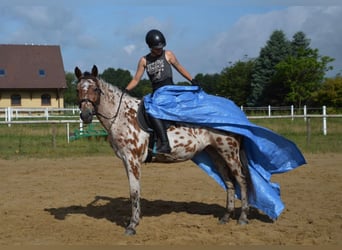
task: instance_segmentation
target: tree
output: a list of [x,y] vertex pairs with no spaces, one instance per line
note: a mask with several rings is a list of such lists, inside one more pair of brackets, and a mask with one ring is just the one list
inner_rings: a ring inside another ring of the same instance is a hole
[[75,105],[77,104],[76,85],[76,79],[74,74],[69,72],[66,72],[66,77],[65,75],[67,86],[67,88],[64,93],[64,106],[71,105]]
[[265,47],[261,49],[259,56],[256,60],[252,75],[251,88],[251,94],[248,100],[248,105],[254,106],[268,104],[269,98],[265,92],[271,85],[271,80],[275,73],[275,65],[276,65],[290,55],[291,49],[290,42],[286,38],[284,32],[280,30],[275,30],[271,35]]
[[310,48],[310,39],[307,38],[304,32],[300,31],[293,35],[293,38],[291,42],[291,55],[294,56],[298,56],[299,52],[302,51],[309,50]]
[[120,88],[120,89],[124,89],[130,81],[131,81],[132,77],[129,71],[127,70],[110,68],[106,68],[100,76],[101,78],[107,82]]
[[251,84],[252,72],[254,65],[254,60],[251,59],[246,61],[240,61],[240,60],[231,66],[223,69],[221,73],[221,80],[219,85],[220,87],[219,95],[224,96],[231,99],[238,105],[246,105],[246,101],[250,95],[251,89]]
[[203,90],[207,92],[208,94],[212,94],[214,95],[219,94],[220,90],[220,74],[204,74],[204,75],[200,73],[195,76],[195,78],[200,84]]
[[314,102],[317,106],[322,106],[324,105],[332,107],[342,107],[342,78],[341,76],[337,76],[334,78],[329,78],[325,80],[320,89],[319,89],[311,95]]
[[152,91],[152,88],[150,80],[146,79],[142,79],[139,83],[130,93],[133,97],[134,96],[138,98],[141,98],[149,93],[153,92]]
[[325,72],[333,68],[327,65],[334,59],[326,56],[320,56],[318,49],[314,49],[310,48],[310,40],[306,38],[305,34],[302,32],[298,32],[293,36],[293,40],[291,43],[291,55],[286,58],[275,66],[276,72],[273,78],[273,84],[279,88],[271,88],[276,97],[282,98],[284,100],[283,104],[290,104],[295,103],[299,107],[311,101],[312,93],[318,90],[322,83],[325,74]]

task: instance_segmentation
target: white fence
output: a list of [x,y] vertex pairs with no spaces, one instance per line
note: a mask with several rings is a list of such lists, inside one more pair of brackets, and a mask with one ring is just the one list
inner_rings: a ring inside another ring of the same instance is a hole
[[[74,119],[79,117],[79,111],[78,107],[68,108],[23,108],[8,107],[4,108],[0,108],[0,121],[3,119],[11,124],[12,121],[26,119],[42,119],[46,120],[61,119]],[[326,106],[319,108],[309,108],[305,106],[301,108],[296,108],[292,105],[293,106],[287,106],[275,107],[271,106],[259,107],[240,107],[251,119],[258,118],[272,117],[274,118],[280,115],[284,117],[289,117],[294,118],[302,115],[305,120],[307,116],[318,115],[328,115]],[[342,108],[341,113],[342,115]]]
[[5,108],[0,108],[0,119],[2,118],[9,123],[14,120],[25,119],[29,118],[30,119],[36,119],[36,118],[48,120],[55,119],[57,118],[60,119],[64,118],[69,119],[73,119],[79,116],[79,109],[77,108],[18,108],[9,107]]
[[[83,125],[81,120],[79,118],[79,110],[77,107],[71,108],[18,108],[8,107],[6,108],[0,108],[0,124],[7,124],[9,127],[12,124],[47,123],[51,124],[62,123],[67,125],[67,134],[69,134],[69,123],[80,123],[79,126],[82,130]],[[327,110],[326,106],[319,108],[308,108],[305,106],[302,108],[295,108],[294,106],[278,107],[266,106],[268,107],[245,107],[241,106],[241,108],[247,115],[249,119],[288,118],[292,119],[301,118],[307,121],[307,128],[310,128],[310,118],[321,118],[323,131],[322,132],[325,136],[327,133],[327,118],[342,118],[342,114],[327,114]],[[247,114],[251,112],[251,116]],[[94,122],[98,122],[96,118]]]

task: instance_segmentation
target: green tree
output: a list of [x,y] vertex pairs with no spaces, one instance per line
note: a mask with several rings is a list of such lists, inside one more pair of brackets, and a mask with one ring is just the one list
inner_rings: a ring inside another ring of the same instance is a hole
[[77,103],[76,87],[77,87],[75,75],[73,73],[67,72],[66,71],[65,79],[66,77],[67,88],[64,93],[64,106],[72,105],[76,105]]
[[124,89],[131,80],[133,78],[128,70],[110,68],[106,68],[100,76],[101,78],[107,82],[120,88],[120,89]]
[[146,79],[141,79],[139,83],[130,93],[130,95],[141,99],[144,96],[152,92],[152,88],[150,80]]
[[312,93],[316,91],[321,87],[326,71],[330,70],[333,68],[327,65],[334,60],[326,56],[320,56],[318,49],[314,49],[310,48],[310,40],[306,38],[305,34],[302,32],[297,32],[293,37],[291,44],[292,54],[275,66],[276,72],[273,78],[273,84],[278,87],[271,89],[275,97],[283,100],[283,104],[295,104],[299,107],[304,104],[308,104],[312,99]]
[[331,107],[342,107],[342,76],[337,76],[334,78],[329,78],[324,81],[320,89],[319,89],[312,94],[312,98],[314,102],[317,106],[321,106],[325,105]]
[[254,60],[251,59],[246,61],[240,61],[240,60],[229,67],[224,68],[221,73],[220,90],[218,93],[220,95],[228,98],[234,101],[238,105],[246,105],[246,101],[250,95],[251,89],[251,84],[252,72],[254,65]]
[[299,31],[293,35],[293,38],[291,42],[291,55],[294,56],[298,56],[298,55],[301,51],[305,51],[310,49],[310,39],[306,37],[305,33],[301,31]]
[[203,90],[207,92],[208,94],[212,94],[214,95],[219,94],[220,88],[219,84],[221,79],[220,78],[220,74],[200,74],[202,73],[198,74],[194,77],[200,84]]
[[286,38],[284,32],[280,30],[275,30],[271,35],[269,40],[267,41],[266,46],[261,49],[259,56],[256,60],[255,63],[252,75],[251,88],[251,94],[248,99],[248,105],[252,106],[268,104],[269,100],[269,96],[264,94],[270,93],[269,91],[265,92],[265,90],[269,90],[269,88],[273,86],[271,80],[275,73],[275,65],[276,65],[290,55],[291,49],[290,42]]

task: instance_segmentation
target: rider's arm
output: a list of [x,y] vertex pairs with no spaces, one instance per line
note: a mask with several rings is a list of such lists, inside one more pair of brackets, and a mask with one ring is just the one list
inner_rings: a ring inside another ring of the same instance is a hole
[[192,78],[193,79],[189,72],[179,63],[176,57],[173,52],[172,52],[168,50],[166,52],[166,57],[170,64],[185,78],[189,81],[191,82]]
[[129,91],[136,87],[139,82],[141,79],[144,73],[146,62],[146,61],[145,57],[142,57],[139,61],[138,63],[137,70],[134,77],[133,78],[128,84],[126,88],[127,91]]

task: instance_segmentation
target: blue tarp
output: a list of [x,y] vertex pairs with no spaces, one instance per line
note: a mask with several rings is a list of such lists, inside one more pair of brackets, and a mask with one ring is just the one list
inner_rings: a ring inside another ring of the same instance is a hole
[[[149,114],[157,118],[167,120],[191,123],[239,134],[244,137],[243,145],[248,159],[248,165],[255,191],[255,195],[249,197],[249,201],[250,205],[262,211],[272,219],[277,219],[285,207],[280,196],[280,189],[279,185],[270,181],[272,174],[283,173],[293,169],[306,163],[302,154],[295,144],[289,140],[270,130],[252,123],[235,103],[228,99],[212,95],[207,94],[199,86],[185,86],[169,85],[158,89],[157,91],[144,97],[145,108]],[[225,189],[227,188],[222,178],[216,170],[212,162],[209,157],[204,151],[196,155],[192,160]]]

